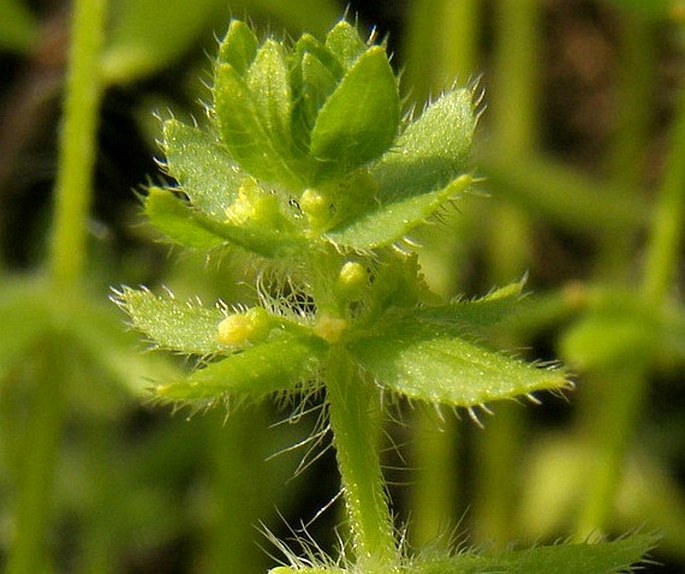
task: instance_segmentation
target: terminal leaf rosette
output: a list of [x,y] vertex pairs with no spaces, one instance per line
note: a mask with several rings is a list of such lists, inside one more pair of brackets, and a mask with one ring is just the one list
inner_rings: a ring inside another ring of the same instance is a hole
[[310,251],[313,243],[329,243],[343,250],[369,250],[393,245],[465,192],[472,182],[468,167],[468,155],[475,124],[474,103],[470,89],[456,88],[444,94],[418,116],[402,118],[398,82],[384,47],[362,39],[355,28],[345,20],[337,24],[322,43],[306,33],[294,44],[268,39],[261,43],[245,23],[233,20],[220,47],[213,85],[213,102],[208,127],[202,129],[171,119],[164,122],[162,146],[166,171],[178,187],[156,188],[146,198],[146,212],[152,222],[173,242],[195,249],[212,249],[230,245],[269,259]]
[[347,361],[366,380],[393,394],[450,406],[470,407],[495,400],[568,385],[562,371],[531,365],[482,345],[481,327],[499,320],[515,307],[522,286],[517,283],[482,300],[435,304],[422,279],[416,256],[393,248],[417,228],[466,192],[473,182],[468,159],[477,117],[471,89],[455,88],[438,97],[420,113],[402,115],[398,83],[384,46],[362,38],[355,27],[343,19],[320,41],[307,33],[296,41],[260,40],[243,21],[233,20],[222,42],[214,69],[213,102],[206,127],[190,126],[172,118],[163,122],[162,149],[170,185],[150,188],[145,199],[145,213],[167,240],[204,253],[231,248],[250,253],[290,285],[291,299],[258,287],[259,301],[251,309],[207,308],[125,287],[117,296],[135,325],[160,347],[199,357],[198,368],[183,380],[164,381],[156,395],[169,401],[210,402],[235,394],[249,398],[294,391],[304,385],[324,385],[332,356]]

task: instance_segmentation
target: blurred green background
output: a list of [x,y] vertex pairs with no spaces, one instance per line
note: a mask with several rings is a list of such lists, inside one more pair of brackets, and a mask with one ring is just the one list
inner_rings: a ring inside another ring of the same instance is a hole
[[145,183],[160,181],[157,115],[203,120],[213,54],[231,16],[249,19],[260,32],[296,37],[303,29],[320,35],[345,12],[364,31],[386,35],[409,111],[456,81],[473,85],[482,115],[474,158],[480,189],[420,236],[420,260],[430,285],[444,297],[474,296],[527,275],[529,295],[517,317],[496,335],[496,343],[530,359],[561,360],[572,369],[578,390],[566,397],[539,396],[543,404],[493,404],[494,416],[479,412],[482,429],[462,413],[441,416],[401,403],[388,427],[387,473],[399,526],[409,521],[408,543],[417,549],[456,527],[457,538],[494,549],[599,532],[615,537],[638,528],[663,533],[653,572],[685,572],[685,310],[683,306],[682,224],[685,192],[685,3],[674,0],[426,0],[337,2],[333,0],[112,0],[103,4],[105,37],[93,50],[95,124],[91,128],[91,182],[84,184],[85,204],[83,260],[71,274],[59,272],[59,229],[59,200],[64,91],[73,5],[59,0],[0,0],[0,562],[6,572],[263,573],[283,556],[266,531],[287,542],[304,528],[324,551],[334,552],[340,515],[335,504],[318,514],[338,492],[335,462],[327,438],[313,448],[289,449],[310,437],[319,417],[315,402],[304,408],[298,424],[282,423],[290,411],[267,404],[233,412],[173,412],[149,403],[144,390],[166,373],[190,367],[175,357],[146,352],[148,344],[126,328],[124,315],[108,299],[112,285],[168,286],[178,296],[243,303],[255,295],[241,284],[247,262],[237,259],[206,262],[164,246],[141,218],[137,195]]

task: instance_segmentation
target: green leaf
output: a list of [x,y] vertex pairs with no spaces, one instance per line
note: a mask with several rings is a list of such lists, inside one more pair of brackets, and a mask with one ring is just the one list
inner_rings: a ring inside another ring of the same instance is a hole
[[576,368],[584,370],[592,369],[609,370],[648,363],[657,349],[659,338],[658,328],[653,321],[644,321],[632,316],[609,316],[601,314],[591,314],[570,328],[563,337],[561,353],[567,361]]
[[225,239],[212,229],[218,224],[208,225],[207,218],[202,216],[201,212],[193,209],[169,191],[159,188],[150,188],[144,203],[146,215],[151,223],[163,234],[174,242],[187,247],[208,250],[218,247],[225,243]]
[[382,202],[387,202],[428,193],[443,188],[450,182],[468,170],[468,161],[472,138],[476,123],[471,91],[466,89],[459,89],[448,92],[427,108],[419,118],[408,126],[398,138],[395,144],[369,171],[379,184],[379,196]]
[[336,58],[340,65],[345,69],[349,69],[366,50],[367,46],[360,36],[356,29],[346,21],[342,20],[328,33],[325,41],[325,45]]
[[597,544],[561,544],[507,552],[500,555],[490,556],[482,556],[471,553],[465,553],[449,558],[429,560],[423,563],[419,561],[406,569],[406,574],[514,574],[610,574],[625,572],[633,565],[640,562],[643,555],[653,548],[657,541],[657,537],[645,534],[632,536],[612,542]]
[[319,111],[327,99],[334,90],[337,84],[337,78],[318,56],[310,52],[305,52],[291,76],[294,87],[293,122],[292,126],[294,139],[302,149],[308,150],[310,145],[310,133],[316,121]]
[[373,160],[389,148],[395,138],[398,129],[400,104],[397,83],[383,48],[376,46],[366,51],[347,72],[338,86],[321,109],[311,134],[310,154],[321,163],[318,167],[319,180],[351,170]]
[[222,347],[217,340],[217,327],[225,316],[218,308],[207,308],[193,302],[182,302],[172,298],[162,298],[146,290],[136,290],[125,287],[117,296],[116,301],[129,314],[135,328],[143,332],[161,348],[177,351],[188,354],[209,355],[220,352]]
[[110,84],[128,83],[149,75],[167,66],[186,52],[210,26],[212,15],[221,9],[223,3],[218,0],[197,0],[189,10],[186,0],[122,0],[116,3],[112,19],[113,24],[103,56],[102,69],[105,81]]
[[472,180],[469,176],[462,176],[443,189],[413,197],[404,198],[389,204],[377,206],[375,210],[366,213],[351,222],[327,233],[326,236],[335,244],[361,250],[366,249],[373,249],[386,246],[402,239],[415,228],[424,223],[448,203],[453,200],[469,186]]
[[196,128],[188,126],[176,120],[164,121],[163,131],[164,139],[163,145],[168,171],[179,183],[183,191],[189,198],[193,206],[205,213],[221,220],[225,219],[227,207],[237,199],[240,184],[247,175],[238,167],[227,152],[214,139],[204,132]]
[[664,352],[682,358],[685,358],[685,308],[681,305],[673,305],[665,308],[663,313],[664,317]]
[[[137,339],[138,335],[122,331],[120,320],[109,314],[100,313],[100,317],[89,308],[89,314],[87,319],[73,322],[69,333],[75,340],[79,348],[106,376],[102,382],[111,387],[112,381],[129,394],[140,398],[147,395],[150,381],[161,376],[169,376],[177,371],[167,357],[155,354],[140,354],[140,346]],[[90,388],[84,391],[85,402],[92,402]]]
[[495,325],[508,318],[515,312],[522,296],[522,291],[525,281],[521,280],[496,290],[482,298],[474,300],[458,300],[445,305],[420,307],[414,313],[414,317],[421,321],[425,321],[443,327],[456,335],[477,332],[482,329]]
[[145,202],[145,212],[152,224],[172,241],[191,248],[210,250],[225,244],[231,244],[265,257],[273,257],[301,252],[306,246],[301,238],[292,233],[280,229],[254,225],[239,225],[218,221],[207,216],[189,206],[169,191],[158,188],[151,188]]
[[196,371],[184,380],[171,383],[157,388],[156,393],[160,399],[172,401],[212,401],[230,395],[257,398],[280,391],[292,391],[298,383],[305,382],[314,376],[323,356],[323,344],[315,339],[283,334],[277,339],[255,345]]
[[214,91],[214,104],[221,135],[232,156],[245,170],[258,179],[274,183],[279,183],[289,189],[298,190],[302,189],[302,182],[289,161],[281,155],[282,151],[274,142],[261,116],[255,96],[239,73],[230,64],[219,64],[216,73]]
[[374,336],[360,339],[351,344],[350,351],[367,373],[374,377],[380,385],[397,393],[411,398],[454,406],[475,406],[494,400],[509,398],[546,389],[560,389],[568,386],[568,382],[562,371],[540,368],[487,349],[462,338],[453,336],[451,328],[429,323],[413,318],[407,318],[384,324]]
[[255,58],[257,52],[258,40],[251,28],[243,22],[239,20],[232,20],[230,24],[227,32],[220,46],[218,57],[218,62],[230,64],[240,75],[244,76]]
[[262,124],[282,153],[290,153],[290,124],[291,92],[287,68],[282,46],[270,38],[259,49],[255,58],[247,73],[247,84],[252,94],[256,108],[262,119]]
[[297,41],[294,47],[292,59],[293,61],[291,76],[294,86],[300,88],[302,80],[299,74],[299,69],[304,56],[308,54],[320,62],[337,82],[343,77],[345,71],[336,58],[319,40],[310,34],[304,33]]

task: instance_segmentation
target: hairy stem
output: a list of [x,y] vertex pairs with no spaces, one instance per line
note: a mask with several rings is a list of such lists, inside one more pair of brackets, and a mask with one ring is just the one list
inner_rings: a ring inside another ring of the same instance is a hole
[[364,574],[385,574],[392,571],[398,561],[390,512],[384,488],[377,443],[380,429],[381,409],[377,390],[364,384],[356,371],[356,367],[348,358],[342,349],[333,346],[328,363],[327,396],[330,420],[347,511],[358,566]]

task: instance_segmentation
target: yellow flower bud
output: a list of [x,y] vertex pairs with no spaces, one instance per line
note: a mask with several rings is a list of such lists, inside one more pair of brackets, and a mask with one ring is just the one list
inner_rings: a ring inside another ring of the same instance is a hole
[[233,347],[240,347],[264,338],[268,332],[268,315],[266,311],[259,307],[255,307],[244,313],[237,313],[228,316],[219,323],[217,330],[217,340],[222,344]]

